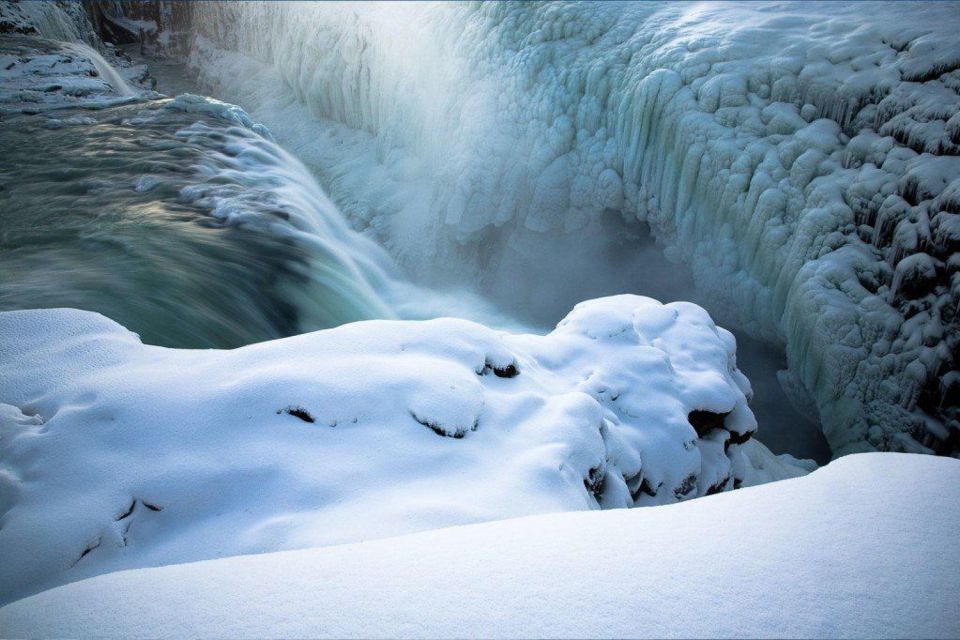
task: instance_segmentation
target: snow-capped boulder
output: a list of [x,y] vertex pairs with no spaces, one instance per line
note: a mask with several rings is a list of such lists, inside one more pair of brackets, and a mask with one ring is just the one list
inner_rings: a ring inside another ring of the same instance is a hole
[[802,474],[812,467],[783,456],[777,458],[750,437],[758,427],[749,408],[750,384],[736,368],[734,339],[700,308],[688,303],[661,304],[649,298],[622,296],[581,303],[549,335],[509,335],[464,320],[370,321],[226,351],[169,349],[142,344],[136,335],[100,315],[74,310],[13,311],[0,315],[0,600],[8,601],[51,586],[116,569],[369,539],[434,527],[553,511],[668,504],[757,482]]

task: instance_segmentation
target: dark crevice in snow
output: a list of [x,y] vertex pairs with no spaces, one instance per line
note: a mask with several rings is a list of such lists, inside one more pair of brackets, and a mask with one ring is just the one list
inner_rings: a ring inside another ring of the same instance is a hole
[[497,377],[506,378],[512,378],[519,374],[519,370],[517,368],[514,364],[510,364],[505,367],[501,368],[493,367],[493,372]]
[[726,476],[706,489],[704,496],[705,495],[712,495],[723,492],[727,485],[729,481],[729,476]]
[[599,503],[602,497],[605,481],[605,470],[601,467],[594,467],[589,469],[587,477],[583,479],[584,486],[590,495]]
[[512,378],[519,375],[519,369],[516,364],[511,362],[505,366],[498,366],[487,360],[482,368],[478,373],[481,375],[487,375],[492,372],[496,376],[502,378]]
[[288,407],[277,411],[278,414],[285,413],[300,419],[301,420],[308,423],[314,423],[315,419],[311,413],[301,406],[290,406]]
[[129,517],[134,512],[136,505],[136,499],[133,499],[129,505],[124,511],[114,518],[115,521],[120,521]]
[[700,409],[691,411],[688,415],[688,420],[697,432],[698,437],[702,438],[715,428],[725,429],[725,419],[731,412],[718,413]]
[[651,487],[647,479],[643,477],[638,492],[632,494],[635,501],[639,498],[641,493],[654,498],[662,485],[662,482],[657,484],[656,488]]
[[96,540],[88,544],[70,566],[71,568],[75,566],[85,557],[90,553],[101,545],[102,538],[99,536]]
[[674,494],[677,499],[681,500],[687,497],[696,490],[697,484],[697,476],[694,474],[689,474],[681,483],[681,484],[674,489]]
[[456,439],[461,439],[466,435],[467,431],[476,431],[478,427],[478,419],[468,429],[460,426],[455,426],[451,428],[441,424],[435,421],[418,416],[415,412],[411,411],[408,413],[417,423],[428,428],[436,434],[442,437],[448,437]]
[[731,445],[738,445],[746,442],[754,435],[755,431],[749,431],[742,433],[737,433],[732,431],[728,431],[729,437],[725,444],[725,448]]

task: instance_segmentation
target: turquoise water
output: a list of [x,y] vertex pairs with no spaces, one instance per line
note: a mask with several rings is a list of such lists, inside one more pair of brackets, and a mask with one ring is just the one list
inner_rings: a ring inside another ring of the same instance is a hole
[[353,238],[302,167],[273,144],[248,129],[212,115],[172,108],[168,99],[110,108],[59,110],[51,115],[4,115],[0,141],[0,310],[70,306],[100,312],[140,334],[145,343],[182,347],[231,347],[391,313],[375,291],[387,278],[364,239]]

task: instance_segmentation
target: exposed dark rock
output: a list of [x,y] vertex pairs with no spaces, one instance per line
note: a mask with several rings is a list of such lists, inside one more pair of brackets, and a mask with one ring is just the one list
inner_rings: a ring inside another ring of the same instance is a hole
[[601,499],[605,483],[605,470],[601,467],[594,467],[589,470],[587,477],[583,480],[585,488],[593,497],[598,503]]
[[674,489],[674,494],[677,499],[680,500],[687,498],[693,492],[694,492],[697,486],[697,476],[694,474],[689,474],[681,483],[681,484]]
[[711,495],[722,492],[724,491],[729,480],[729,476],[722,479],[716,483],[707,488],[705,495]]
[[510,363],[505,366],[498,367],[488,360],[485,363],[483,368],[479,371],[479,375],[486,375],[491,372],[498,377],[503,378],[512,378],[520,374],[516,363]]
[[722,413],[718,413],[700,409],[691,411],[688,415],[688,421],[694,428],[700,438],[704,437],[711,431],[716,428],[725,429],[724,422],[726,417],[731,412]]
[[315,418],[306,409],[300,406],[289,406],[284,409],[278,410],[277,413],[286,413],[308,423],[315,423]]
[[121,513],[114,518],[115,521],[120,521],[129,517],[134,512],[136,504],[136,499],[133,499],[127,508]]

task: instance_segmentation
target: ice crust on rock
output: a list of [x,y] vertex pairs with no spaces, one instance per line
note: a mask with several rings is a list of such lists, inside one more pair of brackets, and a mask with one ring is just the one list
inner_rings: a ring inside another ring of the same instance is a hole
[[750,384],[736,368],[734,338],[696,305],[622,296],[580,303],[548,336],[507,334],[465,320],[371,321],[230,350],[179,350],[143,345],[136,335],[98,314],[71,309],[0,312],[0,600],[9,601],[52,586],[112,570],[369,539],[437,527],[544,512],[668,504],[749,484],[804,474],[813,467],[770,452],[750,437],[758,427],[748,406]]
[[[785,344],[795,388],[812,397],[835,454],[875,448],[957,454],[959,427],[955,387],[943,382],[956,379],[960,264],[956,257],[960,204],[960,48],[956,43],[960,14],[951,3],[825,3],[727,4],[515,3],[328,6],[291,3],[203,3],[193,5],[193,61],[204,80],[224,92],[254,97],[266,63],[275,67],[294,96],[331,124],[332,151],[318,153],[326,185],[357,227],[375,235],[408,266],[464,264],[465,279],[496,270],[498,255],[531,234],[571,234],[610,214],[647,221],[672,254],[688,261],[715,314],[765,339]],[[372,168],[354,172],[359,161]]]

